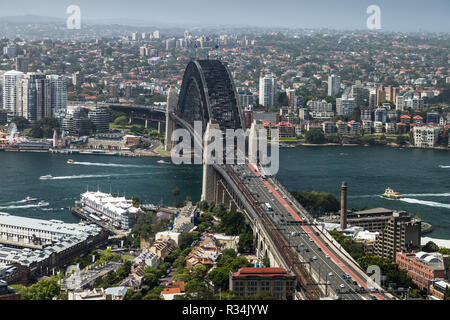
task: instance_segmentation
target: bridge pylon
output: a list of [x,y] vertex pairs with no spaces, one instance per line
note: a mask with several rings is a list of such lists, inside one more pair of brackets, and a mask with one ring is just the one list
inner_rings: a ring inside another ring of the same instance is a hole
[[265,131],[264,125],[255,121],[253,121],[250,130],[248,142],[248,160],[250,164],[256,165],[261,161],[260,157],[258,153],[259,147],[260,131]]
[[[216,198],[216,190],[217,186],[216,175],[214,167],[212,162],[215,160],[220,160],[219,157],[223,158],[223,151],[220,155],[220,150],[214,149],[215,152],[214,159],[211,153],[211,145],[207,144],[210,142],[212,137],[218,138],[212,134],[212,130],[220,130],[219,124],[209,122],[205,131],[203,141],[203,170],[202,189],[202,193],[201,200],[210,203],[215,202]],[[222,145],[223,147],[223,138],[222,141],[215,141],[217,146]]]
[[174,144],[171,140],[172,132],[174,131],[175,127],[175,123],[170,117],[170,113],[174,111],[176,109],[178,101],[178,94],[177,90],[173,87],[169,89],[166,107],[166,119],[165,140],[164,147],[165,151],[171,151],[171,148],[172,150]]

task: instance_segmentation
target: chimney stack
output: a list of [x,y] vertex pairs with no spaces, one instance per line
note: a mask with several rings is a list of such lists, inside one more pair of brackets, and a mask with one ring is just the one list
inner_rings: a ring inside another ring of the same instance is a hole
[[346,229],[347,227],[347,184],[346,182],[342,182],[341,191],[341,203],[340,222],[340,226],[342,230]]

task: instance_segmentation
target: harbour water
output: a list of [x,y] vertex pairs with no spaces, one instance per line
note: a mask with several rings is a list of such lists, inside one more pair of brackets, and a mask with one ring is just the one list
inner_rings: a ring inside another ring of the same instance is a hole
[[[341,181],[348,182],[349,207],[358,209],[366,206],[392,208],[420,215],[423,220],[433,225],[433,232],[426,235],[433,238],[450,239],[450,155],[449,151],[372,147],[301,147],[280,149],[280,168],[277,178],[290,190],[314,190],[332,193],[339,197]],[[169,163],[161,163],[160,158],[146,157],[127,157],[84,155],[59,155],[44,153],[32,153],[0,152],[0,211],[16,215],[47,219],[57,219],[69,222],[77,222],[78,218],[68,210],[85,190],[100,190],[122,195],[138,197],[147,203],[171,205],[176,201],[180,201],[189,196],[198,201],[201,191],[202,166],[188,165],[179,166]],[[388,186],[405,196],[399,200],[389,200],[379,197]],[[180,195],[175,198],[171,191],[177,186],[180,190]],[[52,175],[52,179],[40,180],[39,176]],[[39,201],[49,202],[49,206],[38,206]],[[26,197],[37,198],[33,201],[25,201]],[[69,158],[75,160],[73,164],[66,163]]]

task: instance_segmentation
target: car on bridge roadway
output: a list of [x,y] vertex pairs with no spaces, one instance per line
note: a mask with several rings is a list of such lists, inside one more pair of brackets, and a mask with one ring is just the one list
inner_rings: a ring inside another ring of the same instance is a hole
[[331,276],[329,277],[333,276],[333,273],[332,272],[329,272],[328,276]]
[[313,260],[317,260],[317,256],[313,256],[312,258]]
[[340,288],[345,288],[345,286],[346,285],[342,284],[341,283]]

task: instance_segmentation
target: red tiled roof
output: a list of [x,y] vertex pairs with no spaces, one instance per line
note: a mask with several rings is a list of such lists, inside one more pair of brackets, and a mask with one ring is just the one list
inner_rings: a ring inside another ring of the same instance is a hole
[[181,293],[181,292],[180,288],[164,288],[162,292],[162,294],[172,294]]
[[288,275],[287,271],[283,268],[275,268],[271,267],[267,268],[262,268],[247,267],[239,269],[236,273],[235,271],[234,276],[255,275],[265,276],[278,275]]

